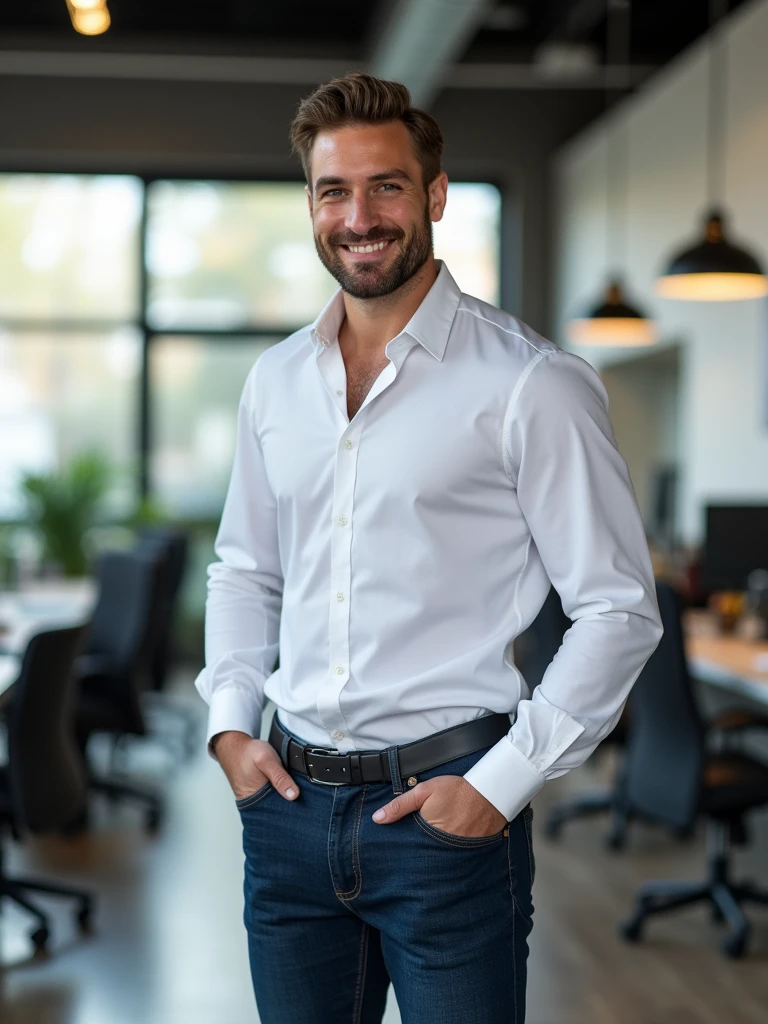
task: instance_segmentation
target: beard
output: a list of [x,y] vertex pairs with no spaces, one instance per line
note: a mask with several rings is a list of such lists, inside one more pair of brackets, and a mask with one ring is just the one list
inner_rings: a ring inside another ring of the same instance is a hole
[[[347,233],[328,236],[324,241],[315,235],[314,240],[317,253],[321,262],[346,293],[357,299],[373,299],[391,294],[412,278],[424,265],[433,251],[432,227],[428,206],[425,202],[422,219],[407,233],[402,228],[373,228],[364,236]],[[399,250],[387,266],[381,266],[380,261],[367,261],[356,266],[348,266],[337,248],[341,245],[359,245],[372,244],[385,240],[392,240]]]

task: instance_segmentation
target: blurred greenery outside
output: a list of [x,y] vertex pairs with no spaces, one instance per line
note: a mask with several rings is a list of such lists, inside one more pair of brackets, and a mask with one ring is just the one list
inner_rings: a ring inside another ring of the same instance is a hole
[[[315,255],[303,186],[298,182],[144,181],[133,176],[101,175],[0,174],[0,552],[9,548],[33,562],[43,555],[26,519],[22,480],[25,474],[44,474],[63,469],[79,454],[100,452],[110,464],[110,486],[88,541],[93,552],[131,543],[137,518],[139,420],[144,336],[147,331],[151,442],[148,460],[152,517],[188,530],[191,539],[190,560],[182,598],[179,647],[197,662],[201,659],[206,566],[214,559],[213,544],[233,457],[237,402],[248,371],[266,347],[314,319],[336,286]],[[496,304],[499,298],[501,196],[491,184],[452,184],[445,219],[435,226],[435,248],[464,290]],[[142,251],[146,257],[146,309],[140,309]],[[146,239],[141,239],[142,203],[146,202]]]

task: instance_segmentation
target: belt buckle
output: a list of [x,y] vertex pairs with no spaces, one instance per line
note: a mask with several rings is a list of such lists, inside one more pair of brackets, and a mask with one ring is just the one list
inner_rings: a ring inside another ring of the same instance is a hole
[[309,773],[309,765],[307,759],[307,754],[320,754],[324,756],[337,757],[341,757],[346,756],[335,752],[331,751],[326,748],[304,747],[303,752],[304,767],[307,775],[313,783],[328,786],[341,786],[349,784],[344,782],[336,782],[315,778]]

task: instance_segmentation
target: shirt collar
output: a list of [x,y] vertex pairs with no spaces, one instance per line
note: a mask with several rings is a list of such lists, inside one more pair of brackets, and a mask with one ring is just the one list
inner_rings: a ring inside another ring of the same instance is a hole
[[[461,295],[460,290],[444,262],[438,260],[438,276],[419,307],[401,333],[408,334],[424,347],[433,357],[441,361],[444,356],[450,332]],[[338,288],[311,326],[311,336],[317,352],[336,343],[345,312],[342,289]]]

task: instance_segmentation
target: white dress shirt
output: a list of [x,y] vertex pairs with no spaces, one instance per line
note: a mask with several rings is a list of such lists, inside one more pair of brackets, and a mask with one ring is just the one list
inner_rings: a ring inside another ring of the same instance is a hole
[[[309,744],[350,752],[404,743],[495,711],[514,714],[511,730],[465,776],[510,821],[547,781],[581,764],[616,723],[633,682],[662,635],[648,550],[636,499],[608,417],[606,391],[589,363],[542,338],[509,314],[461,292],[443,264],[437,280],[403,331],[385,346],[389,360],[353,420],[348,419],[345,367],[337,339],[345,308],[340,290],[313,324],[263,353],[248,377],[240,404],[235,461],[209,576],[206,618],[206,665],[196,685],[210,706],[209,737],[228,729],[258,736],[264,695],[276,702],[283,724]],[[533,694],[512,659],[512,641],[536,618],[552,581],[573,624]]]

